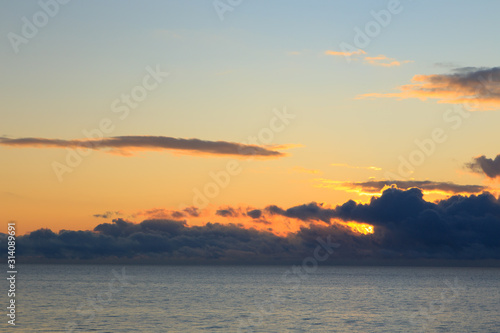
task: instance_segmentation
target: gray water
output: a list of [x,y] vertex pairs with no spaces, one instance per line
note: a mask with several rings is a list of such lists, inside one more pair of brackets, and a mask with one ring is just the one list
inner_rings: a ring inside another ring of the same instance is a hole
[[[17,308],[16,328],[8,327],[5,314],[2,331],[15,330],[21,332],[235,332],[353,332],[500,332],[500,269],[490,268],[359,267],[314,267],[296,274],[292,272],[292,266],[271,267],[259,266],[131,266],[99,265],[25,265],[18,268],[16,300]],[[2,303],[7,304],[6,292],[2,292]]]

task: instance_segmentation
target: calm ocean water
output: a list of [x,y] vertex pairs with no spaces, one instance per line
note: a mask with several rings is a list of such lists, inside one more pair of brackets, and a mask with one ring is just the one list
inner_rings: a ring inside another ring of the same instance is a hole
[[[84,265],[25,265],[19,267],[17,286],[17,323],[15,331],[23,332],[238,332],[398,332],[500,332],[500,269],[489,268],[330,267],[319,267],[316,271],[294,273],[291,266],[272,267],[232,266],[128,266]],[[3,332],[8,325],[4,314]],[[2,301],[6,304],[6,295],[2,292]]]

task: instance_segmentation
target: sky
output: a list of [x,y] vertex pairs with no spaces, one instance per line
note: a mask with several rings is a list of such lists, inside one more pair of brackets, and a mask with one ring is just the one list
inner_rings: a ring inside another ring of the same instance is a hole
[[[500,168],[498,125],[500,121],[500,77],[497,15],[500,3],[486,0],[479,5],[466,1],[272,1],[112,1],[98,2],[42,0],[38,1],[5,1],[0,4],[0,93],[1,219],[16,222],[18,233],[27,235],[43,227],[60,236],[61,230],[88,232],[89,237],[106,236],[100,225],[141,226],[144,221],[158,221],[194,232],[192,227],[207,228],[208,221],[221,228],[232,228],[293,243],[305,232],[328,233],[340,230],[351,237],[380,236],[392,223],[380,217],[331,214],[345,205],[371,205],[390,195],[409,195],[418,207],[429,206],[448,227],[440,230],[441,240],[455,233],[447,229],[460,224],[458,215],[447,210],[445,202],[484,200],[494,207],[471,213],[469,221],[481,217],[496,233],[500,218],[497,211]],[[407,232],[406,215],[398,217],[398,232]],[[470,238],[483,247],[490,240],[483,234]],[[434,250],[426,238],[428,253],[447,252]],[[108,237],[128,237],[133,234],[113,234]],[[306,206],[307,215],[294,215]],[[471,243],[456,240],[461,247]],[[387,238],[376,246],[387,246]]]

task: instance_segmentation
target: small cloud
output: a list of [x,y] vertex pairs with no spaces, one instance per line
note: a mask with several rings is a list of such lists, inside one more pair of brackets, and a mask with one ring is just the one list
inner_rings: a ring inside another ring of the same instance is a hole
[[175,210],[160,208],[156,208],[145,210],[139,211],[133,214],[133,216],[143,216],[149,219],[175,219],[173,220],[183,219],[191,217],[198,217],[202,214],[200,210],[194,206],[190,206],[185,208],[181,210]]
[[106,219],[114,217],[122,216],[124,214],[120,211],[108,211],[102,214],[94,214],[93,217],[100,218],[104,218]]
[[474,158],[472,162],[466,163],[465,167],[471,171],[476,173],[485,175],[489,178],[493,178],[500,177],[500,154],[493,159],[488,158],[484,155]]
[[217,210],[215,214],[219,216],[226,217],[238,217],[242,215],[241,209],[236,209],[232,207],[225,207],[227,208]]
[[370,170],[381,171],[382,169],[378,167],[372,166],[362,167],[364,166],[353,166],[343,163],[332,163],[331,166],[338,167],[343,167],[355,169],[363,169]]
[[358,51],[347,52],[337,51],[328,50],[324,52],[325,55],[342,56],[347,56],[345,57],[356,55],[363,55],[367,53],[364,50],[360,49],[356,50]]
[[390,58],[384,55],[379,55],[375,57],[365,57],[364,59],[365,63],[375,66],[389,67],[398,66],[405,63],[409,63],[414,62],[409,60],[402,61],[398,61],[394,58]]
[[387,93],[368,93],[357,96],[357,99],[373,98],[395,98],[399,100],[405,99],[416,98],[424,101],[428,99],[436,99],[438,103],[455,104],[466,104],[470,110],[481,111],[500,109],[500,67],[486,68],[467,67],[455,69],[451,74],[415,75],[412,79],[412,83],[398,87],[399,92]]
[[325,51],[325,55],[341,56],[348,57],[352,57],[357,60],[360,59],[364,60],[364,63],[375,66],[386,67],[400,66],[402,64],[414,62],[410,60],[399,61],[394,58],[391,58],[384,55],[373,56],[367,56],[365,51],[358,49],[360,50],[350,52],[334,51],[329,50]]

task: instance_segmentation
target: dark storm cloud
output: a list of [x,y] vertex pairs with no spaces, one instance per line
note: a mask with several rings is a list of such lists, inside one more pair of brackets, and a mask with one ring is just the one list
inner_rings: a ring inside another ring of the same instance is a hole
[[[318,244],[318,239],[341,245],[329,257],[332,263],[344,260],[409,260],[468,260],[489,259],[500,260],[500,200],[488,193],[467,196],[457,195],[438,202],[425,201],[421,190],[416,188],[405,190],[389,188],[366,204],[349,201],[333,208],[328,208],[316,203],[301,205],[285,209],[272,205],[261,211],[260,219],[274,214],[274,223],[279,216],[309,221],[299,231],[283,237],[264,231],[246,228],[242,225],[209,223],[203,226],[188,226],[185,221],[167,220],[146,220],[138,224],[117,218],[111,223],[101,223],[92,231],[61,231],[57,233],[47,229],[41,229],[17,238],[17,249],[20,258],[73,260],[105,260],[126,259],[141,262],[145,257],[154,262],[177,263],[206,263],[211,262],[230,263],[270,263],[299,262],[310,255]],[[347,226],[334,222],[338,220],[373,224],[375,233],[367,235],[358,234]],[[4,234],[0,238],[0,246],[5,246],[6,238]],[[253,211],[248,211],[246,215],[258,215]]]
[[478,157],[474,158],[472,162],[466,164],[466,167],[472,171],[477,173],[484,174],[490,178],[495,178],[500,176],[500,155],[497,155],[495,159],[490,159],[483,155]]
[[128,155],[135,151],[158,150],[169,150],[178,151],[191,154],[228,155],[239,156],[254,156],[271,158],[284,156],[285,154],[262,146],[242,144],[233,142],[219,141],[210,141],[191,138],[187,139],[161,136],[120,136],[98,139],[92,139],[70,140],[37,138],[20,138],[16,139],[4,138],[0,138],[0,145],[15,147],[44,148],[75,148],[99,150],[107,150],[111,152]]
[[349,221],[368,223],[375,226],[376,234],[383,235],[378,246],[386,252],[429,257],[439,256],[443,258],[500,258],[500,201],[491,194],[486,192],[479,195],[463,196],[457,195],[435,203],[425,201],[421,189],[413,188],[405,191],[395,188],[389,188],[383,192],[382,197],[372,197],[369,204],[360,204],[353,201],[349,201],[334,208],[325,208],[315,203],[293,207],[285,210],[275,206],[267,207],[270,213],[296,218],[307,221],[321,221],[330,223],[333,218]]
[[313,202],[311,203],[302,205],[289,208],[285,210],[277,206],[273,205],[266,207],[266,211],[272,215],[281,215],[286,217],[299,219],[305,221],[322,221],[328,223],[330,222],[331,218],[335,217],[335,210],[323,208],[321,204]]
[[281,238],[269,232],[247,229],[233,224],[225,225],[214,223],[208,223],[204,226],[198,226],[188,227],[184,221],[162,220],[147,220],[137,224],[120,219],[116,219],[111,223],[104,223],[99,225],[92,231],[63,231],[55,233],[47,229],[40,229],[17,239],[20,256],[59,259],[98,259],[108,257],[126,258],[131,259],[141,257],[155,258],[164,262],[181,260],[201,262],[205,260],[235,261],[240,260],[244,262],[248,260],[256,262],[263,260],[271,261],[276,256],[292,256],[305,249],[290,244],[286,238]]

